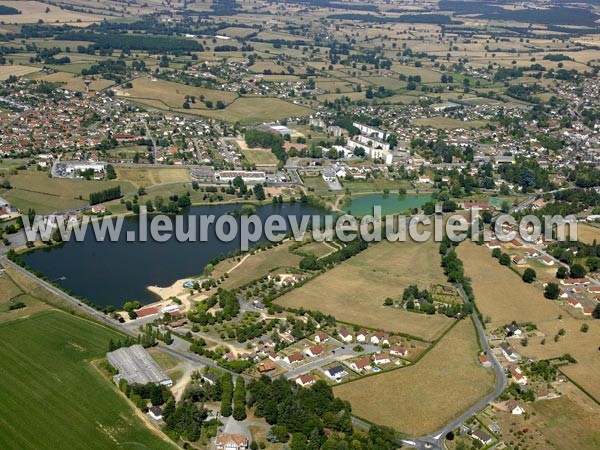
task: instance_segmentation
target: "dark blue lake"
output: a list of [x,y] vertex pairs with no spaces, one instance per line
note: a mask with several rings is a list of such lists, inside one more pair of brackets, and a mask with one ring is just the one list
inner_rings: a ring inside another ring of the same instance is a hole
[[[221,255],[227,255],[240,248],[240,240],[236,239],[230,242],[223,242],[217,239],[214,227],[210,227],[207,242],[179,242],[174,237],[169,241],[160,243],[150,240],[146,242],[127,242],[127,231],[138,232],[139,222],[137,217],[127,217],[124,221],[119,240],[115,242],[97,242],[90,227],[83,242],[77,242],[73,239],[59,247],[42,249],[21,256],[28,266],[60,284],[77,295],[81,296],[100,306],[120,306],[126,301],[137,300],[147,304],[159,299],[145,288],[150,285],[169,286],[179,279],[201,274],[210,260]],[[320,210],[308,205],[299,203],[287,204],[256,206],[256,213],[263,221],[273,214],[279,214],[287,218],[293,216],[298,217],[298,223],[303,215],[324,214]],[[193,207],[189,211],[190,216],[208,215],[221,216],[235,210],[241,210],[242,205],[210,205]],[[263,236],[259,241],[263,242],[267,239]],[[238,224],[241,219],[237,215],[236,220]]]

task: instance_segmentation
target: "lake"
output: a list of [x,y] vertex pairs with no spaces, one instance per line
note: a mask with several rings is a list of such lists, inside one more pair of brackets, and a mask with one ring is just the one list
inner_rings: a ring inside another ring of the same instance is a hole
[[[146,242],[126,242],[127,231],[138,231],[139,227],[138,217],[125,217],[119,242],[95,241],[93,232],[89,229],[83,242],[70,241],[59,247],[50,247],[32,252],[21,256],[22,260],[31,268],[42,273],[49,279],[78,295],[102,307],[110,305],[119,306],[128,301],[138,300],[146,304],[160,299],[145,288],[150,285],[171,286],[177,279],[200,275],[205,267],[213,258],[228,254],[240,248],[239,239],[228,242],[222,242],[216,238],[214,227],[209,227],[208,242],[180,242],[173,238],[166,242],[160,243],[150,239]],[[298,203],[285,203],[276,205],[272,204],[256,207],[256,214],[263,220],[274,214],[279,214],[287,218],[293,216],[300,217],[307,214],[323,214],[323,212],[309,205]],[[235,210],[241,210],[242,205],[208,205],[190,208],[189,215],[210,215],[221,216]],[[237,215],[236,220],[238,224],[241,219]],[[266,241],[263,235],[260,241]]]
[[381,206],[381,213],[383,216],[390,214],[401,212],[421,207],[426,203],[431,200],[431,195],[427,194],[406,194],[401,196],[391,193],[387,195],[383,194],[370,194],[352,197],[350,203],[342,205],[342,209],[348,213],[357,216],[361,216],[369,214],[373,214],[373,207],[376,205]]

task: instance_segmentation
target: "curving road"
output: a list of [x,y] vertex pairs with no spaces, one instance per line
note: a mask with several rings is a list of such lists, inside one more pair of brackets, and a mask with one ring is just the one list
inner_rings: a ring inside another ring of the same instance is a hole
[[[497,397],[505,390],[508,384],[507,378],[501,365],[492,350],[487,340],[484,327],[474,307],[472,316],[481,346],[488,356],[496,375],[496,385],[493,391],[474,405],[433,434],[426,436],[413,439],[405,439],[404,443],[420,450],[427,449],[443,450],[445,437],[447,433],[457,428],[467,420],[476,414]],[[465,304],[471,304],[462,286],[457,284],[457,289],[462,299]]]

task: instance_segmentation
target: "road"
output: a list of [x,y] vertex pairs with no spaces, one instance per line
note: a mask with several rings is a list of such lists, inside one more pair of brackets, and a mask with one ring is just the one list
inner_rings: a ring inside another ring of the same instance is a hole
[[[489,403],[499,396],[506,388],[508,384],[508,380],[500,363],[494,354],[487,340],[484,327],[474,308],[472,316],[477,331],[479,342],[489,358],[496,375],[496,385],[493,391],[474,405],[433,434],[419,438],[403,440],[405,444],[410,445],[420,450],[427,449],[443,450],[445,436],[451,431],[457,428],[463,423],[484,408]],[[461,297],[466,304],[471,304],[462,286],[457,284],[457,289]]]

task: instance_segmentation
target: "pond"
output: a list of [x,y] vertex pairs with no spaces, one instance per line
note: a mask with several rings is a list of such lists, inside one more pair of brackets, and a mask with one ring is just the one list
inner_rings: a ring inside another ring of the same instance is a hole
[[357,216],[363,216],[369,214],[373,214],[373,207],[377,205],[381,207],[381,213],[383,216],[390,214],[401,212],[421,207],[431,199],[431,194],[410,194],[400,195],[391,193],[389,194],[370,194],[352,197],[349,203],[342,205],[342,209],[349,214]]

